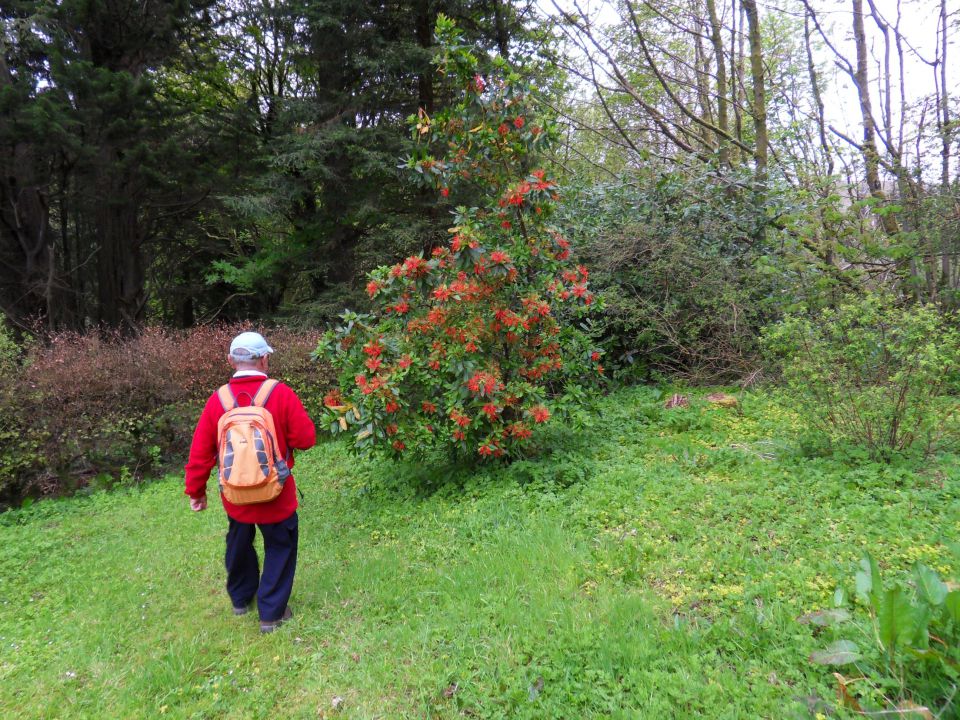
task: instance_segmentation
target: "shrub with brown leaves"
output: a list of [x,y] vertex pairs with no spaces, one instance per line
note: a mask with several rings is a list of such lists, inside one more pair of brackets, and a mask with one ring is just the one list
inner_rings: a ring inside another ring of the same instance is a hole
[[[65,494],[87,485],[104,486],[140,480],[145,472],[176,468],[184,462],[195,423],[204,402],[231,375],[226,356],[231,338],[251,325],[201,327],[181,332],[151,326],[132,338],[100,333],[60,333],[32,345],[21,368],[7,376],[0,390],[0,411],[11,420],[0,433],[0,506],[12,503],[28,494]],[[297,390],[311,415],[319,416],[322,396],[331,383],[331,371],[311,359],[319,334],[278,328],[258,328],[278,351],[271,359],[271,373]]]

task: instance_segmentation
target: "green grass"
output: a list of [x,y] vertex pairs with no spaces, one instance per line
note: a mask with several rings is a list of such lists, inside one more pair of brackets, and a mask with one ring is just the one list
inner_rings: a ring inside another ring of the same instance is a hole
[[946,543],[958,540],[960,459],[948,454],[922,464],[853,465],[799,454],[792,438],[798,421],[790,412],[758,394],[745,397],[743,416],[694,402],[693,408],[665,411],[653,389],[619,391],[571,426],[553,428],[541,458],[472,473],[356,460],[339,445],[324,445],[299,458],[296,476],[307,497],[300,513],[300,560],[294,596],[295,620],[271,636],[258,635],[255,615],[233,618],[223,587],[222,555],[225,520],[221,508],[192,515],[175,476],[136,490],[42,503],[0,517],[0,717],[7,718],[591,718],[808,718],[835,703],[831,672],[806,660],[823,642],[796,617],[828,604],[838,583],[849,588],[859,554],[868,548],[893,575],[919,560],[939,568],[950,562]]

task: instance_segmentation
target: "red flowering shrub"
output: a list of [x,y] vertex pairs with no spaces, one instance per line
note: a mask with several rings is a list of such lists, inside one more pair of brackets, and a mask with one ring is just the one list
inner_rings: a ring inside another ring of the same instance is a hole
[[443,196],[470,197],[474,207],[457,207],[449,244],[434,248],[428,257],[412,256],[391,267],[381,267],[370,273],[367,291],[377,309],[377,315],[343,314],[343,324],[327,333],[318,351],[340,371],[340,389],[330,406],[330,432],[352,432],[357,449],[379,448],[396,455],[443,445],[474,459],[518,455],[537,427],[551,419],[551,401],[573,381],[601,371],[599,355],[573,321],[588,311],[594,299],[588,288],[588,269],[571,263],[569,243],[548,224],[560,189],[548,172],[535,166],[538,151],[554,140],[555,128],[526,86],[501,62],[497,78],[476,75],[476,58],[463,47],[452,23],[443,17],[437,23],[440,73],[459,88],[459,103],[431,119],[422,111],[411,121],[423,152],[406,163],[413,175]]

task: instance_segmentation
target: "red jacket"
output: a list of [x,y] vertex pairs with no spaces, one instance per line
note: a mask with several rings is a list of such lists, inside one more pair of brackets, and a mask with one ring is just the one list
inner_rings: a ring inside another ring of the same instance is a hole
[[[316,439],[315,427],[294,391],[281,382],[271,394],[265,407],[272,414],[276,429],[279,454],[289,458],[289,468],[294,468],[293,449],[304,450],[314,446]],[[225,412],[215,391],[208,400],[197,424],[185,470],[185,494],[196,499],[204,496],[211,471],[217,462],[217,427],[219,419]],[[263,524],[280,522],[288,518],[298,507],[295,482],[292,475],[285,483],[279,496],[270,502],[238,506],[221,497],[225,510],[230,517],[240,522]],[[230,385],[241,406],[248,406],[265,378],[262,374],[231,378]]]

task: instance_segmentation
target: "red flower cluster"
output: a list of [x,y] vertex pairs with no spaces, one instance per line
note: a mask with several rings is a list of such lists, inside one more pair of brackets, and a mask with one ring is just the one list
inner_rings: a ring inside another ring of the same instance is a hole
[[562,370],[562,359],[558,357],[546,359],[538,363],[522,368],[518,371],[521,376],[529,380],[539,380],[554,371]]
[[524,309],[534,317],[545,317],[551,315],[551,309],[549,303],[535,296],[523,298],[522,302]]
[[323,403],[325,407],[335,407],[342,406],[343,402],[339,388],[335,388],[326,393],[323,398]]
[[[584,266],[580,265],[574,270],[567,270],[562,272],[559,280],[555,280],[549,286],[547,290],[563,301],[567,301],[570,297],[578,298],[587,306],[591,305],[594,298],[587,288],[587,281],[590,273]],[[565,248],[562,252],[568,253],[569,243],[561,237],[556,240],[558,246]],[[568,288],[564,283],[570,284]]]
[[503,451],[495,441],[489,443],[483,444],[478,447],[478,454],[484,457],[491,457],[489,456],[499,457],[503,457]]
[[499,380],[493,374],[481,371],[476,373],[465,383],[468,388],[473,395],[489,396],[499,390],[502,386]]
[[368,380],[365,375],[361,374],[355,375],[355,383],[364,395],[369,395],[379,390],[385,386],[385,382],[383,378],[376,376]]
[[450,411],[449,416],[452,421],[461,428],[465,428],[469,426],[471,422],[470,418],[455,408]]
[[390,275],[395,278],[399,278],[404,277],[412,279],[423,277],[430,271],[429,263],[424,258],[417,256],[410,256],[401,264],[394,265],[390,271]]
[[496,249],[490,253],[490,261],[495,264],[509,264],[511,260],[508,254],[502,250]]
[[444,302],[450,299],[453,295],[453,291],[445,284],[437,288],[433,291],[432,296],[440,302]]
[[[499,308],[494,311],[495,322],[491,324],[491,331],[496,332],[503,328],[515,328],[519,325],[523,324],[522,318],[511,310],[504,308]],[[524,329],[530,329],[527,325]]]
[[500,206],[503,207],[509,205],[520,207],[524,204],[526,195],[531,191],[532,187],[531,183],[527,181],[522,181],[513,188],[508,190],[504,197],[500,200]]
[[530,408],[529,413],[530,415],[536,423],[545,423],[550,417],[550,413],[548,409],[542,406],[537,406]]
[[532,430],[527,427],[523,422],[515,422],[506,428],[504,435],[515,437],[518,440],[524,440],[529,439],[532,435]]

